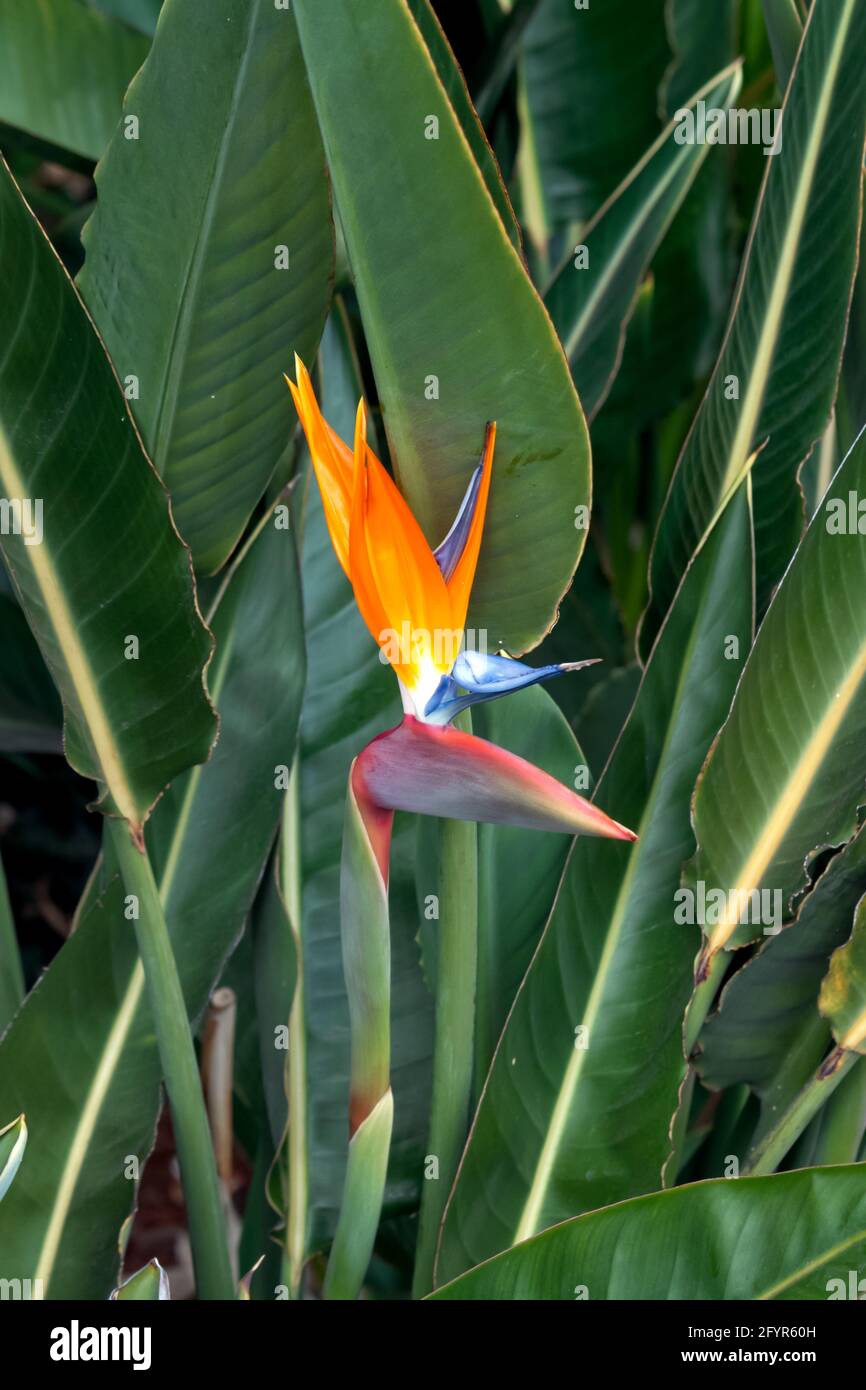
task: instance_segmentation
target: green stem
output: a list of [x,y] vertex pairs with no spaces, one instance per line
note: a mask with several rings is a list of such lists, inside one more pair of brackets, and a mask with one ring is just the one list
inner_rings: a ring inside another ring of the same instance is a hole
[[424,1179],[412,1297],[421,1298],[432,1290],[434,1265],[441,1221],[468,1132],[473,1074],[474,1019],[477,967],[477,829],[473,822],[441,821],[439,841],[439,921],[436,1002],[436,1032],[433,1067],[433,1085],[428,1155],[438,1160],[438,1176]]
[[748,1156],[743,1169],[743,1175],[760,1175],[774,1172],[815,1115],[819,1111],[854,1065],[862,1059],[857,1052],[843,1052],[837,1048],[830,1055],[773,1126],[754,1147]]
[[816,1012],[800,1026],[797,1037],[787,1049],[784,1061],[761,1096],[761,1118],[752,1141],[756,1147],[768,1131],[776,1124],[778,1117],[784,1113],[820,1065],[832,1041],[830,1025]]
[[23,1001],[25,994],[25,984],[15,929],[2,862],[0,859],[0,1033],[5,1028]]
[[821,1137],[819,1162],[824,1165],[846,1164],[856,1162],[866,1127],[866,1067],[854,1067],[849,1073],[829,1103],[822,1119],[825,1121]]
[[711,1007],[728,964],[729,958],[726,952],[720,951],[712,958],[706,978],[696,987],[686,1013],[684,1039],[686,1056],[690,1057],[698,1040],[699,1035]]
[[340,904],[341,942],[350,1027],[349,1139],[343,1197],[323,1287],[324,1299],[354,1299],[360,1293],[373,1251],[384,1197],[393,1121],[393,1101],[390,1085],[390,1052],[391,967],[388,892],[381,865],[349,774],[341,863]]
[[288,1105],[288,1155],[286,1233],[283,1264],[283,1278],[292,1299],[298,1299],[306,1254],[308,1194],[307,1147],[307,1084],[305,994],[300,877],[300,823],[298,759],[296,757],[285,802],[280,849],[280,869],[282,893],[296,950],[297,974],[289,1021],[289,1045],[286,1074]]
[[234,1300],[235,1292],[223,1217],[223,1209],[209,1124],[184,997],[158,891],[146,850],[135,845],[125,822],[109,816],[107,824],[127,893],[139,899],[135,928],[169,1101],[182,1178],[199,1298]]

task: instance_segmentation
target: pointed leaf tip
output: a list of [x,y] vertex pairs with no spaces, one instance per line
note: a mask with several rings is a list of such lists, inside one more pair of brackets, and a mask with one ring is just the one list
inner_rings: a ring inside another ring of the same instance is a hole
[[109,1301],[170,1301],[171,1297],[168,1275],[157,1258],[154,1258],[111,1292]]
[[27,1143],[28,1132],[24,1113],[0,1130],[0,1200],[5,1196],[20,1166]]

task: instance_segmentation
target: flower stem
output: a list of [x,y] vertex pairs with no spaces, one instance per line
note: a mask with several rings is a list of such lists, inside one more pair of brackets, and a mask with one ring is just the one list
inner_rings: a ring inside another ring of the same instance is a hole
[[777,1122],[764,1136],[747,1157],[742,1175],[760,1175],[774,1172],[811,1120],[833,1093],[855,1063],[861,1060],[860,1054],[852,1051],[844,1052],[839,1048],[835,1048],[781,1116]]
[[211,1300],[234,1300],[235,1294],[213,1146],[185,1002],[160,898],[146,850],[135,845],[125,821],[107,817],[107,824],[127,893],[138,898],[138,916],[133,920],[156,1032],[162,1070],[169,1099],[182,1178],[199,1298]]
[[473,822],[443,820],[439,824],[439,921],[436,1002],[436,1031],[433,1068],[433,1086],[428,1155],[438,1160],[438,1177],[423,1180],[418,1240],[412,1297],[421,1298],[432,1289],[434,1264],[441,1222],[468,1131],[472,1085],[477,956],[477,829]]
[[288,1103],[288,1160],[286,1228],[283,1261],[283,1277],[292,1300],[299,1298],[306,1251],[308,1203],[306,1019],[300,875],[300,812],[299,767],[297,757],[293,766],[283,817],[280,848],[280,873],[282,893],[294,942],[297,961],[296,985],[289,1018],[289,1045],[286,1075]]

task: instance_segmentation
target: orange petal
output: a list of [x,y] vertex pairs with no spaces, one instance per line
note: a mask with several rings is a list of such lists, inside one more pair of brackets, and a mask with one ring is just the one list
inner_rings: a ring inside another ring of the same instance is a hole
[[381,602],[371,565],[367,541],[366,523],[368,482],[366,432],[366,411],[363,400],[359,403],[356,419],[354,454],[354,472],[349,541],[349,575],[359,610],[374,639],[381,645],[384,639],[383,635],[389,626],[388,616]]
[[345,572],[349,574],[349,533],[352,502],[352,453],[325,421],[318,405],[309,375],[304,365],[296,354],[295,359],[297,386],[286,377],[308,444],[322,499],[326,522],[337,557]]
[[367,449],[368,478],[366,530],[371,564],[380,598],[389,619],[389,626],[399,632],[408,624],[419,663],[430,663],[443,674],[449,670],[458,653],[462,632],[454,628],[450,597],[440,570],[420,527],[398,489],[376,456]]
[[496,422],[490,422],[487,426],[484,443],[482,475],[477,499],[469,534],[462,554],[447,585],[455,623],[462,629],[465,625],[471,591],[474,580],[483,532],[492,472],[492,465],[496,434]]

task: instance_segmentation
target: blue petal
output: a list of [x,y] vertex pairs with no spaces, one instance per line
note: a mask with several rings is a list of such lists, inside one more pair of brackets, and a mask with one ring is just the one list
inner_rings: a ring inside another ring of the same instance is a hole
[[471,651],[460,652],[449,676],[443,677],[425,709],[425,718],[430,722],[447,723],[459,712],[478,702],[497,698],[512,692],[595,663],[596,659],[533,668],[510,658]]
[[446,582],[451,578],[466,545],[475,511],[483,470],[483,461],[474,470],[454,522],[447,535],[434,552],[434,557]]

